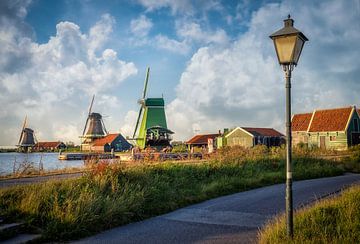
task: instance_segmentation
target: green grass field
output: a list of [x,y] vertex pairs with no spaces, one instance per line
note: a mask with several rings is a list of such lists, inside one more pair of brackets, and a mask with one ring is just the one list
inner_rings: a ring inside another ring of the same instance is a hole
[[[20,186],[0,190],[0,215],[7,221],[21,220],[26,222],[29,227],[38,227],[42,229],[44,241],[64,241],[87,236],[106,229],[144,219],[174,210],[181,207],[216,197],[267,185],[284,182],[285,171],[283,158],[272,155],[259,157],[252,153],[249,157],[228,153],[214,158],[205,163],[188,164],[174,163],[164,163],[125,168],[115,164],[110,165],[103,161],[97,164],[94,169],[82,178]],[[295,157],[294,162],[294,176],[296,180],[338,175],[345,171],[335,163],[330,161],[311,158],[303,158]]]
[[281,216],[275,219],[260,232],[259,241],[261,244],[286,243],[337,243],[360,243],[360,186],[356,186],[344,191],[340,196],[318,202],[313,206],[296,212],[294,218],[294,236],[293,240],[289,240],[286,236],[285,221],[285,216]]

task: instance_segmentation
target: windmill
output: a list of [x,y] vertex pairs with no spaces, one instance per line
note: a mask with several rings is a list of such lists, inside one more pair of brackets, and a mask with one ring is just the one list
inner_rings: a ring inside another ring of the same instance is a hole
[[99,113],[92,112],[93,102],[94,104],[95,95],[93,95],[90,105],[87,118],[86,121],[81,138],[83,139],[81,146],[82,150],[86,150],[90,148],[90,143],[94,141],[95,139],[105,137],[108,133],[105,127],[102,117],[103,116]]
[[35,139],[34,132],[35,131],[30,128],[26,127],[27,121],[27,116],[25,116],[24,122],[22,128],[19,140],[17,145],[20,151],[24,152],[28,152],[35,144]]
[[[147,87],[149,78],[150,69],[148,66],[146,74],[142,96],[138,102],[140,106],[139,112],[134,131],[133,136],[137,146],[142,149],[148,146],[159,148],[170,146],[171,137],[172,131],[167,128],[166,117],[164,107],[164,98],[146,98]],[[141,123],[139,127],[139,125],[141,119]]]

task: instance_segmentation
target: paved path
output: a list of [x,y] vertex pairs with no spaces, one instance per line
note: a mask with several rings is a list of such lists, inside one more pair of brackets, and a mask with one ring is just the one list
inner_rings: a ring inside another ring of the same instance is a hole
[[[269,219],[285,210],[285,184],[279,184],[271,186],[248,191],[218,198],[177,210],[168,214],[156,217],[143,221],[112,229],[91,237],[78,241],[78,243],[252,243],[256,242],[258,229]],[[318,179],[295,182],[293,186],[294,194],[294,206],[298,208],[305,204],[309,204],[319,198],[338,191],[342,188],[354,183],[360,184],[360,174],[348,174],[343,176]]]
[[81,173],[67,173],[65,174],[60,174],[44,176],[38,176],[22,178],[10,179],[6,179],[0,180],[0,188],[8,187],[18,185],[28,184],[42,182],[52,180],[58,180],[72,178],[80,177],[83,174]]

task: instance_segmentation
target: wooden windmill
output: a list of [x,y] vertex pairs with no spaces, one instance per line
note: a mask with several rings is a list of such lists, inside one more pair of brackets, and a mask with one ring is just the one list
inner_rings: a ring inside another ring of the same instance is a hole
[[90,143],[94,141],[96,139],[105,137],[108,133],[105,127],[105,125],[103,121],[102,116],[100,113],[92,112],[92,109],[94,101],[95,95],[93,95],[90,105],[87,118],[86,121],[81,138],[84,140],[82,140],[81,149],[84,150],[89,150],[90,148]]
[[29,152],[34,145],[36,144],[35,139],[34,132],[35,131],[30,128],[26,127],[27,123],[27,116],[25,116],[24,122],[22,128],[19,140],[17,145],[19,149],[19,151],[24,152]]
[[[164,107],[165,103],[163,98],[146,98],[147,86],[148,84],[150,68],[148,66],[146,74],[142,96],[138,103],[140,104],[140,108],[133,136],[137,146],[142,149],[148,146],[159,148],[170,146],[171,137],[172,131],[167,128],[166,116]],[[140,119],[142,121],[139,128]]]

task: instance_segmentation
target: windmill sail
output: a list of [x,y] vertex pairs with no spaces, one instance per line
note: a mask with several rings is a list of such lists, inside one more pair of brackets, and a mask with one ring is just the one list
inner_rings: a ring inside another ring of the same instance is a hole
[[95,93],[92,98],[92,101],[91,101],[89,109],[87,118],[84,129],[83,130],[82,136],[83,134],[84,136],[86,129],[87,125],[89,120],[92,109],[95,96]]
[[18,143],[18,145],[20,145],[22,137],[23,137],[24,130],[27,122],[27,116],[26,114],[24,121],[21,132],[20,137]]
[[147,88],[149,77],[150,67],[147,67],[146,76],[145,78],[143,92],[141,100],[139,101],[140,105],[139,113],[137,119],[135,129],[133,134],[133,138],[135,138],[137,130],[139,125],[140,119],[142,112],[145,101],[144,101],[146,96]]

